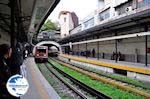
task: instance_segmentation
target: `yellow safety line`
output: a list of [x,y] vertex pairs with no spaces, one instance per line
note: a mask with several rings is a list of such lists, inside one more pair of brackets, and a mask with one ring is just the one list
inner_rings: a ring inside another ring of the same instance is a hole
[[65,58],[67,58],[81,62],[92,64],[105,67],[113,68],[118,69],[125,70],[129,71],[143,74],[150,75],[150,69],[139,68],[135,67],[130,67],[126,65],[115,64],[111,63],[104,62],[97,60],[88,59],[74,56],[62,54],[58,55]]

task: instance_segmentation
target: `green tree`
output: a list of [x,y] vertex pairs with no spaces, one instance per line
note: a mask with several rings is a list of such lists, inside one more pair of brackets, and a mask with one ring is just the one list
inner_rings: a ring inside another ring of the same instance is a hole
[[42,27],[40,31],[53,30],[57,30],[58,28],[58,26],[50,20],[47,20]]

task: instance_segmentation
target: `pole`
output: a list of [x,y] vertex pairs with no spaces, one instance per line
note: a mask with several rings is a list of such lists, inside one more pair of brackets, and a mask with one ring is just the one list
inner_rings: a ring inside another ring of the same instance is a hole
[[[117,55],[118,49],[117,47],[118,43],[117,45],[118,41],[116,38],[115,43],[115,54],[116,52],[115,60],[116,64],[117,63],[118,53]],[[115,36],[117,36],[117,33],[115,33]]]
[[87,42],[86,45],[86,58],[88,58],[87,53]]
[[[97,58],[99,61],[99,40],[97,43]],[[100,36],[97,36],[97,40],[99,37]]]
[[12,49],[15,45],[14,42],[15,44],[15,26],[14,13],[14,7],[15,3],[14,5],[15,1],[14,0],[10,0],[10,4],[11,12],[11,45]]
[[78,46],[78,57],[80,55],[79,48],[79,43]]
[[[147,34],[145,37],[145,66],[147,66],[148,62],[147,63],[148,58],[147,55],[148,57],[147,52],[148,45],[147,40]],[[148,30],[148,25],[144,25],[146,26],[144,28],[146,33]]]
[[148,63],[147,62],[147,45],[148,47],[147,40],[147,34],[145,37],[145,65],[146,67]]
[[98,54],[97,58],[99,61],[99,40],[97,43],[97,56]]

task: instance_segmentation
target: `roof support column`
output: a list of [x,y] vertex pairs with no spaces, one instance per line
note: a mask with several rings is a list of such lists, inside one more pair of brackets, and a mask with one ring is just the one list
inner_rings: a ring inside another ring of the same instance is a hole
[[17,23],[17,33],[16,37],[17,35],[16,39],[17,37],[17,43],[19,41],[20,42],[21,30],[21,18],[19,16]]
[[14,10],[15,6],[15,0],[10,0],[10,4],[11,12],[11,27],[10,25],[11,31],[11,40],[10,44],[11,42],[11,47],[14,47],[15,45],[15,21],[14,12],[15,8]]
[[88,58],[87,51],[88,44],[86,42],[86,52],[85,50],[86,54],[86,58]]
[[80,56],[79,44],[77,45],[78,47],[78,56]]
[[[116,38],[115,43],[115,55],[116,53],[115,58],[115,62],[117,62],[118,56],[117,52],[118,54],[118,40]],[[117,33],[115,33],[115,36],[117,36]]]
[[[99,40],[97,43],[97,58],[99,61]],[[99,36],[97,36],[97,39],[99,39]]]
[[97,58],[99,61],[99,40],[97,43]]
[[[147,55],[148,57],[147,52],[148,45],[147,40],[147,34],[145,37],[145,66],[147,66],[148,62],[147,63],[148,58]],[[148,30],[148,25],[147,24],[144,28],[146,33]]]
[[145,66],[147,66],[147,36],[145,36]]

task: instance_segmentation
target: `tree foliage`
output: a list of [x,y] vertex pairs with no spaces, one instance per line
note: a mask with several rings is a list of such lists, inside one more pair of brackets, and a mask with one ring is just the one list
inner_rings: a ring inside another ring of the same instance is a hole
[[53,30],[57,30],[58,28],[58,26],[50,20],[47,20],[46,23],[45,22],[40,31]]

